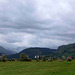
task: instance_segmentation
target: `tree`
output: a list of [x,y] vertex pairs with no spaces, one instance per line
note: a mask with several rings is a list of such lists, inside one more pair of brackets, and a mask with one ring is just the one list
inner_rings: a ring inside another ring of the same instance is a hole
[[55,56],[54,55],[53,60],[56,60],[58,58]]
[[21,53],[20,56],[20,61],[27,61],[28,60],[28,56],[23,53]]
[[53,61],[53,59],[54,58],[50,57],[49,56],[48,61]]
[[62,60],[65,60],[66,59],[65,56],[62,56]]
[[42,56],[42,61],[46,61],[46,59],[47,61],[46,56]]
[[7,62],[7,58],[6,55],[2,54],[1,59],[1,61],[5,62],[6,60]]
[[73,60],[69,57],[67,57],[67,61],[71,61]]

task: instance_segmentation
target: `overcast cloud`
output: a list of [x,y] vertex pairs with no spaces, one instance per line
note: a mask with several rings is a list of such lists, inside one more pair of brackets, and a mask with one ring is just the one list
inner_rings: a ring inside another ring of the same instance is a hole
[[0,45],[7,48],[25,47],[43,47],[56,48],[61,45],[72,43],[75,43],[75,0],[0,0]]

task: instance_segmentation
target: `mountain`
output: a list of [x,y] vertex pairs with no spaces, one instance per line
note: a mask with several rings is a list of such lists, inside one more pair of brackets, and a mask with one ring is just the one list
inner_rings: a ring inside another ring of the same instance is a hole
[[1,46],[0,47],[0,54],[3,54],[8,55],[9,53],[6,49]]
[[0,52],[0,57],[2,55]]
[[27,48],[25,47],[18,47],[14,50],[18,53],[21,52],[23,50]]
[[10,51],[5,49],[4,47],[0,46],[0,55],[3,54],[7,55],[14,54],[16,52]]
[[10,50],[6,50],[9,52],[9,55],[18,53],[18,52]]
[[21,53],[25,53],[27,55],[31,58],[34,58],[35,55],[41,55],[39,56],[43,55],[47,55],[52,53],[56,51],[56,49],[43,48],[36,47],[34,48],[29,48],[25,49],[18,53],[13,55],[8,56],[8,58],[19,58]]
[[31,48],[25,49],[19,53],[24,53],[28,55],[28,56],[33,58],[35,55],[47,55],[52,53],[56,51],[56,49],[43,48],[35,47],[36,48]]
[[75,54],[75,43],[73,44],[63,45],[58,47],[56,54],[58,56],[63,56],[61,55],[70,56],[74,56]]
[[41,55],[39,56],[44,55],[45,55],[49,57],[51,56],[55,56],[59,57],[63,56],[63,55],[67,57],[68,56],[73,56],[75,59],[75,43],[73,44],[63,45],[58,47],[58,49],[54,49],[44,48],[34,47],[36,48],[29,48],[25,49],[18,53],[8,56],[8,58],[19,58],[21,53],[25,53],[27,55],[31,58],[34,58],[35,55]]

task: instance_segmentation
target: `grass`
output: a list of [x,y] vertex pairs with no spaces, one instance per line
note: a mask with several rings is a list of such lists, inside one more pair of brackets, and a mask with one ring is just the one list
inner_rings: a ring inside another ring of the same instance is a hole
[[0,75],[75,75],[75,60],[71,61],[73,62],[66,62],[68,61],[60,62],[56,61],[50,62],[35,62],[37,61],[27,62],[13,61],[4,62],[0,62]]

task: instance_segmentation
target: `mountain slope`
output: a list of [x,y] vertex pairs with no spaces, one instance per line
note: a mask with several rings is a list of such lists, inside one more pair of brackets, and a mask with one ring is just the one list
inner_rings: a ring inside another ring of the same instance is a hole
[[36,47],[34,48],[29,48],[25,49],[19,53],[12,55],[8,56],[8,58],[19,58],[21,53],[24,53],[30,57],[30,58],[34,58],[35,55],[41,55],[39,56],[43,55],[47,55],[52,53],[56,51],[56,49],[43,48]]
[[29,48],[22,51],[19,53],[24,53],[31,57],[34,57],[36,55],[47,55],[52,53],[56,51],[55,49],[43,48],[41,48],[37,47],[39,48],[36,47],[34,48]]
[[4,47],[0,46],[0,55],[3,54],[8,55],[12,54],[11,51],[6,50]]
[[74,56],[75,54],[75,42],[74,44],[64,45],[63,45],[59,47],[58,48],[56,54],[58,56],[63,56],[61,55],[70,56]]
[[8,56],[8,58],[19,58],[21,53],[25,53],[27,55],[31,58],[34,58],[35,55],[41,55],[39,56],[44,55],[45,55],[49,57],[51,56],[55,56],[60,57],[64,55],[67,56],[73,56],[75,59],[75,43],[73,44],[65,45],[59,46],[57,50],[56,49],[42,48],[37,47],[39,48],[34,47],[36,48],[29,48],[25,49],[19,53],[12,55]]

